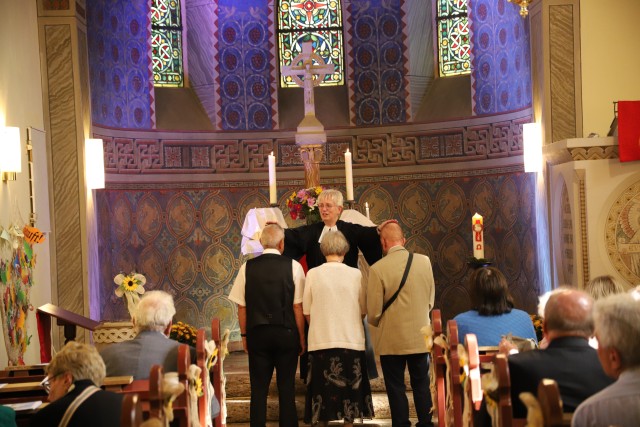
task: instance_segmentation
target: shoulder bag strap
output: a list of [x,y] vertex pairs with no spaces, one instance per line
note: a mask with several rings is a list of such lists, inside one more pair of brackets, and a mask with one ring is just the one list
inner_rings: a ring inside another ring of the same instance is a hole
[[381,313],[380,318],[381,319],[383,315],[388,308],[397,298],[399,293],[404,285],[406,281],[411,264],[412,263],[413,253],[409,252],[409,256],[401,282],[396,292],[392,296],[384,305]]
[[78,407],[92,395],[101,389],[97,387],[92,385],[84,389],[71,403],[65,412],[58,426],[59,427],[65,427],[67,426]]

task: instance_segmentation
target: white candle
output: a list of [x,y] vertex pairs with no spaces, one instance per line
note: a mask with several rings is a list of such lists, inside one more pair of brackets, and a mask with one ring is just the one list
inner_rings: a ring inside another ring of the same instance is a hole
[[347,200],[350,201],[354,200],[353,187],[352,163],[352,155],[348,148],[344,155],[345,157],[345,164],[346,186],[346,190]]
[[269,175],[269,186],[270,204],[276,204],[277,202],[276,176],[275,157],[272,152],[268,157]]
[[477,213],[475,213],[472,218],[472,231],[473,253],[475,258],[480,259],[484,259],[484,250],[483,227],[483,217]]
[[365,207],[366,217],[369,218],[370,218],[370,214],[368,202],[365,202]]

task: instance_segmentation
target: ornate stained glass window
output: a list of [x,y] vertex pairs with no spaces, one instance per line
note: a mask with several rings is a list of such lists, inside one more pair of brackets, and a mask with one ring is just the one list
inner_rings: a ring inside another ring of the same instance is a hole
[[[334,72],[326,75],[320,85],[327,86],[344,84],[343,30],[340,0],[280,0],[278,10],[278,42],[280,61],[280,67],[292,65],[292,61],[302,50],[302,43],[312,41],[314,52],[321,56],[326,62],[334,65]],[[292,77],[281,75],[281,87],[292,87],[296,86]]]
[[470,48],[469,25],[467,11],[467,0],[437,0],[436,8],[439,62],[439,73],[441,77],[464,74],[470,73]]
[[184,82],[184,76],[182,46],[182,17],[180,0],[152,0],[151,16],[152,24],[152,57],[154,86],[161,86],[182,87]]

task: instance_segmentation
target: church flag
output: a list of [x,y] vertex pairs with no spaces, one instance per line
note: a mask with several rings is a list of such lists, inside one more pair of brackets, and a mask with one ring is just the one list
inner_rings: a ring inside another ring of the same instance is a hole
[[640,160],[640,101],[618,101],[618,130],[619,152],[619,158],[621,162]]

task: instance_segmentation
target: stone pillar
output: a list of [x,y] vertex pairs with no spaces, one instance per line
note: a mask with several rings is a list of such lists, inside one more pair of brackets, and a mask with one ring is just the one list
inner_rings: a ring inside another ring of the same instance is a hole
[[[49,172],[52,232],[50,237],[52,250],[51,265],[51,281],[52,303],[90,318],[88,287],[89,279],[89,268],[87,220],[87,204],[93,202],[87,198],[85,186],[84,139],[90,136],[90,103],[85,0],[65,1],[37,0],[38,12],[39,46],[40,44],[45,126],[50,162]],[[58,348],[64,343],[61,327],[58,332],[53,334],[54,345]],[[78,338],[82,339],[83,332],[79,329]],[[89,337],[85,331],[85,341]]]

